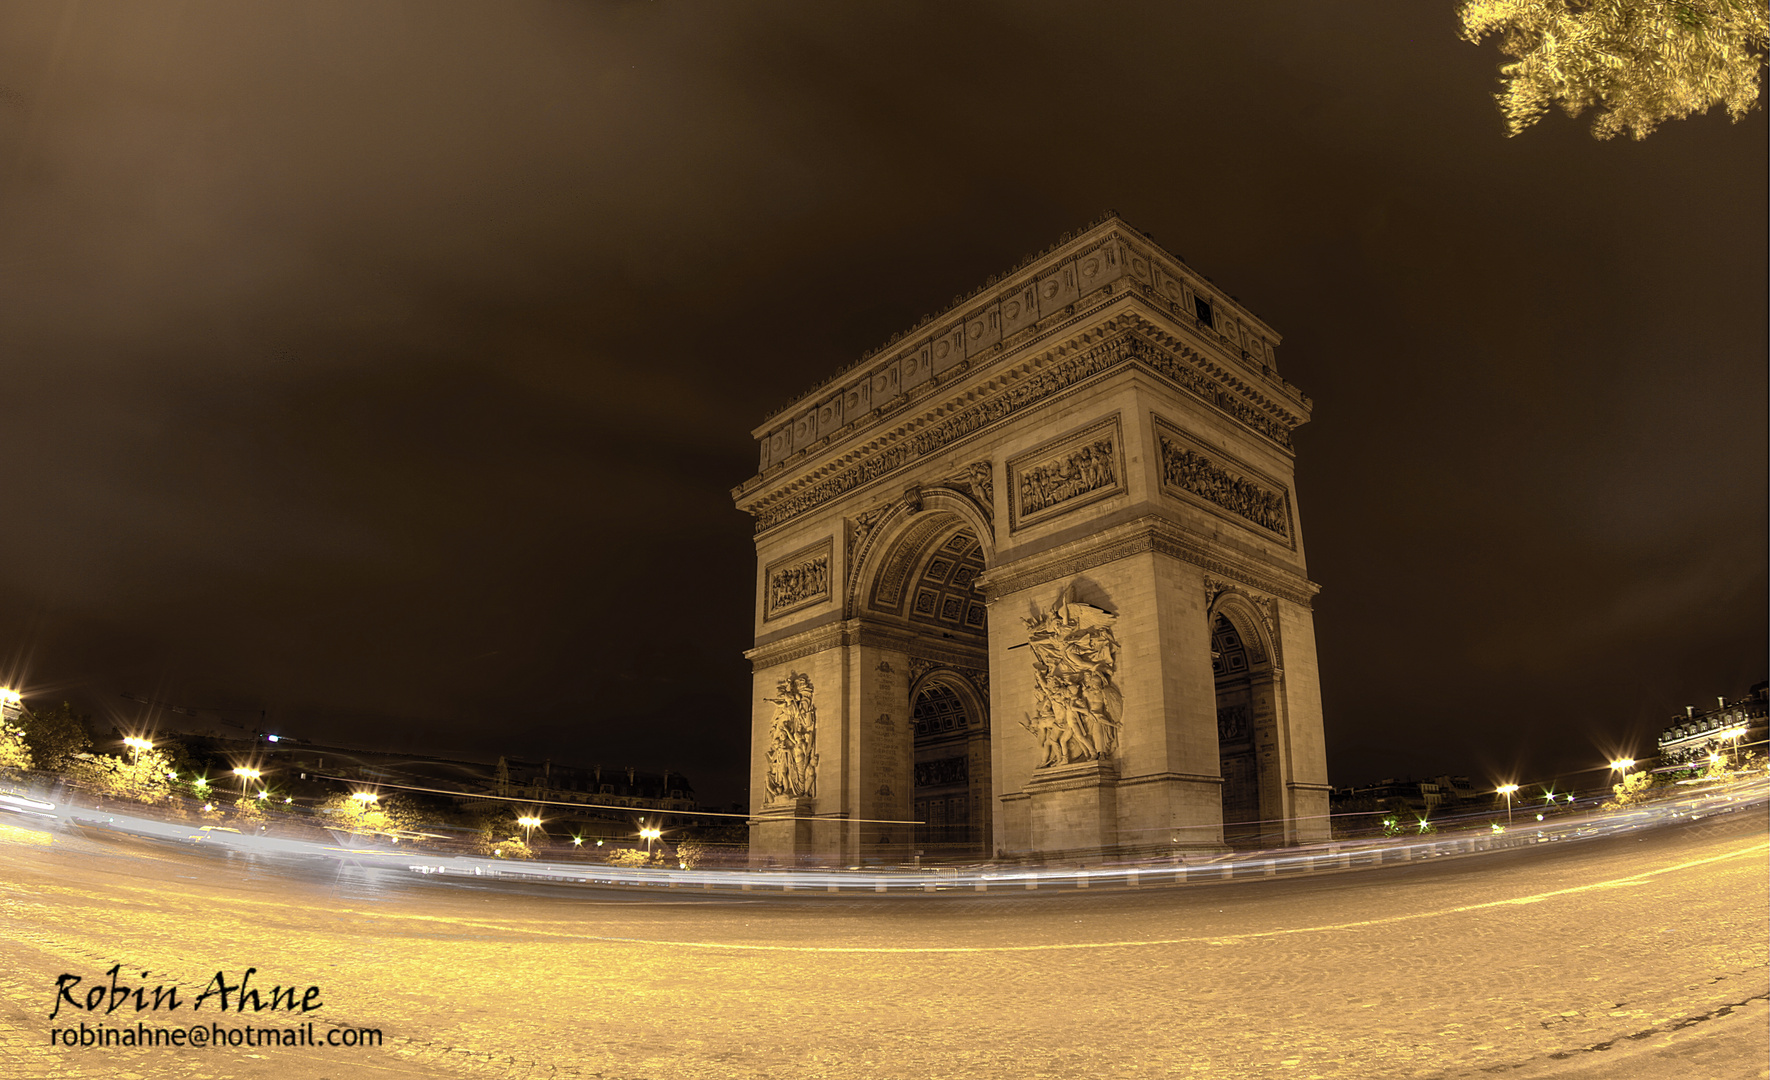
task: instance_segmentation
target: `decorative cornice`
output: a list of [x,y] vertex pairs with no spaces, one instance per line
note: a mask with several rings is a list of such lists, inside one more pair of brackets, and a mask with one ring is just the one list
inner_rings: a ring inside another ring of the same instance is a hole
[[1146,516],[1049,552],[988,570],[977,580],[988,601],[1072,576],[1098,566],[1150,551],[1163,554],[1307,608],[1319,587],[1302,576],[1274,568],[1261,568],[1225,562],[1215,548],[1194,539],[1167,519]]
[[[1124,221],[1116,212],[1110,210],[1081,229],[1064,233],[1055,243],[1018,261],[1008,272],[990,277],[966,294],[956,295],[948,307],[935,315],[925,315],[911,327],[896,334],[769,414],[762,426],[794,411],[880,356],[922,334],[936,335],[935,327],[943,323],[968,323],[983,309],[1013,297],[1061,266],[1064,261],[1089,254],[1115,239],[1148,263],[1134,276],[1147,279],[1151,266],[1168,279],[1182,280],[1243,323],[1259,331],[1270,346],[1277,346],[1281,338],[1270,326],[1246,309],[1236,298],[1223,293],[1180,258],[1162,249],[1153,237]],[[1228,342],[1232,351],[1240,351],[1240,345],[1210,328],[1200,328]],[[1104,284],[1124,275],[1096,276]]]
[[1119,787],[1167,781],[1178,781],[1190,783],[1201,783],[1213,785],[1221,785],[1225,782],[1221,775],[1172,772],[1160,772],[1120,778],[1117,782]]
[[966,399],[998,389],[994,395],[944,414],[935,412],[768,495],[743,508],[754,514],[756,534],[771,530],[831,500],[895,472],[1125,364],[1132,363],[1159,376],[1274,444],[1283,454],[1292,452],[1290,430],[1307,419],[1301,413],[1287,410],[1263,397],[1259,408],[1205,373],[1201,354],[1182,345],[1173,353],[1144,336],[1154,326],[1138,316],[1126,316],[1103,325],[1115,335],[1075,356],[1060,357],[1056,350],[1014,377],[997,380],[967,392]]
[[[1211,377],[1271,408],[1267,394],[1274,392],[1287,403],[1280,409],[1310,410],[1311,401],[1272,367],[1279,335],[1230,296],[1137,230],[1111,215],[1023,263],[936,318],[925,318],[909,333],[897,336],[770,416],[751,433],[762,442],[761,472],[731,492],[739,501],[788,467],[802,465],[807,456],[840,445],[966,374],[995,368],[1068,331],[1100,311],[1131,299],[1162,315],[1191,340],[1228,363],[1206,360]],[[1208,320],[1195,312],[1195,299],[1208,301],[1216,315]],[[1178,349],[1181,340],[1163,331],[1165,342]]]

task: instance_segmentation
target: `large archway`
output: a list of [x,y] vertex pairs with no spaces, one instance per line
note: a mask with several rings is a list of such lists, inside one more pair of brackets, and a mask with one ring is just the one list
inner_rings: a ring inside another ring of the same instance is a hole
[[913,815],[917,821],[915,847],[926,856],[936,858],[986,857],[992,841],[989,726],[986,709],[970,680],[949,669],[935,669],[918,681],[911,700],[914,735]]
[[1284,832],[1277,772],[1274,697],[1275,667],[1258,622],[1258,615],[1241,597],[1231,594],[1213,608],[1211,619],[1212,668],[1216,708],[1219,768],[1222,779],[1222,814],[1224,842],[1235,847],[1273,846],[1282,843]]
[[927,858],[979,858],[990,854],[992,841],[990,728],[987,692],[987,606],[976,581],[986,568],[986,545],[970,515],[936,507],[945,499],[930,495],[928,503],[880,524],[885,532],[877,557],[864,564],[857,594],[859,613],[868,625],[902,633],[909,669],[906,684],[910,743],[900,775],[914,822],[909,851]]

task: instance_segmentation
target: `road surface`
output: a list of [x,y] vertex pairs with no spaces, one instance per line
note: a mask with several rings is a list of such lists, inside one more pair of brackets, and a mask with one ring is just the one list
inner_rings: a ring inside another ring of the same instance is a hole
[[[8,1077],[277,1078],[850,1078],[1440,1077],[1769,1078],[1766,811],[1761,807],[1626,835],[1346,871],[1160,885],[898,895],[717,894],[448,880],[309,857],[267,858],[0,818],[0,1074]],[[379,1030],[381,1046],[79,1047],[79,1024],[91,1031],[199,1028],[311,1032],[317,1041]],[[192,998],[251,969],[250,989],[319,987],[309,1010],[219,1011],[218,993],[193,1010]],[[137,1010],[130,989],[177,988],[181,1007]],[[112,965],[126,1000],[108,1014]],[[58,976],[81,978],[58,998]]]

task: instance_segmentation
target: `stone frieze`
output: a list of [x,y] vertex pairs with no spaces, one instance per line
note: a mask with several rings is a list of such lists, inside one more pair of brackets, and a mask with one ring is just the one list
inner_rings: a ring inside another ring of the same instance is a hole
[[1163,434],[1158,436],[1163,483],[1169,487],[1190,492],[1278,536],[1289,538],[1288,514],[1284,496],[1222,468],[1204,455]]
[[1125,334],[1016,381],[1001,394],[963,410],[928,429],[917,432],[808,487],[755,507],[755,533],[764,532],[1050,397],[1125,362],[1137,361],[1287,450],[1291,448],[1290,425],[1255,407],[1193,366],[1200,358],[1183,347],[1177,355],[1135,334]]

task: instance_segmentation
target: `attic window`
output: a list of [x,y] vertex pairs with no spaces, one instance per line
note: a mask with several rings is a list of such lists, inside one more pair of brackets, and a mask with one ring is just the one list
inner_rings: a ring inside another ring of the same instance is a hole
[[1212,303],[1203,297],[1195,296],[1194,300],[1197,319],[1207,327],[1214,327]]

